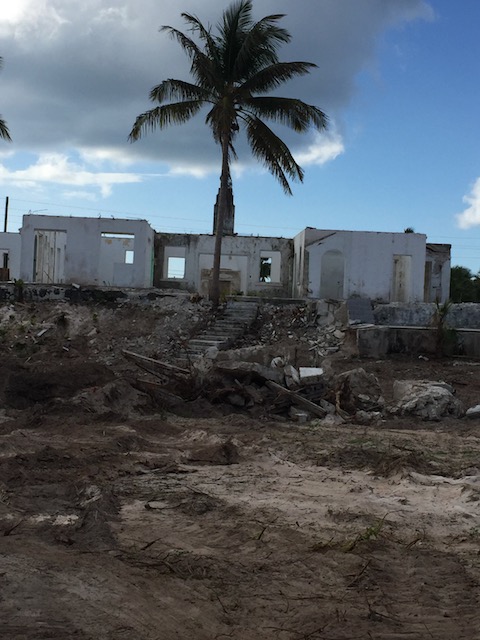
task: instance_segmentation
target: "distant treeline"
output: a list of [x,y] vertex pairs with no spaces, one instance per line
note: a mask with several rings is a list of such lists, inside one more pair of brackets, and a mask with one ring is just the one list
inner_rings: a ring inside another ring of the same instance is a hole
[[480,302],[480,272],[475,275],[468,268],[460,266],[455,266],[451,268],[451,279],[450,298],[454,303],[467,302]]

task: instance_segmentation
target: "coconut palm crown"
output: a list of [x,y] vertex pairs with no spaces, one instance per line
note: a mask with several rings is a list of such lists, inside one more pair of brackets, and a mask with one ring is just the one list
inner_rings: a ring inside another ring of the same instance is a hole
[[216,237],[211,296],[214,303],[218,305],[221,240],[224,233],[233,234],[233,207],[231,195],[230,162],[237,158],[234,143],[241,128],[245,131],[253,155],[264,164],[280,183],[285,193],[292,194],[289,180],[303,181],[303,169],[296,163],[288,147],[265,122],[285,125],[300,133],[308,131],[312,127],[320,130],[326,127],[327,116],[318,108],[297,99],[265,95],[294,77],[308,74],[316,65],[309,62],[280,62],[277,53],[278,46],[291,40],[290,33],[278,25],[284,14],[269,15],[255,23],[252,17],[252,0],[239,0],[225,10],[215,33],[203,25],[197,17],[188,13],[181,14],[188,26],[192,37],[170,26],[160,27],[179,43],[191,62],[190,72],[194,82],[172,79],[165,80],[151,90],[150,99],[159,105],[137,117],[128,139],[133,142],[152,130],[186,122],[203,108],[208,107],[205,121],[221,149],[222,163],[215,231]]

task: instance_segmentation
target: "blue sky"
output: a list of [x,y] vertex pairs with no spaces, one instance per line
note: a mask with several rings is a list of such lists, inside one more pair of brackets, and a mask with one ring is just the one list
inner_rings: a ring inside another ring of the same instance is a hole
[[[304,184],[292,184],[294,197],[286,197],[276,180],[253,160],[241,137],[238,146],[239,163],[233,170],[237,233],[241,234],[292,236],[305,227],[402,232],[407,226],[427,235],[429,241],[452,243],[452,263],[466,266],[476,273],[480,268],[480,3],[476,0],[259,0],[253,0],[256,20],[270,13],[286,13],[282,23],[292,34],[292,42],[279,52],[283,60],[301,59],[317,63],[319,69],[274,93],[294,95],[327,111],[331,128],[324,136],[285,134],[285,138],[305,172]],[[0,204],[9,196],[9,232],[20,228],[22,215],[30,211],[58,215],[146,218],[157,231],[211,232],[214,202],[218,186],[219,155],[200,114],[190,124],[155,133],[131,145],[126,139],[137,114],[153,106],[147,99],[150,87],[169,77],[188,78],[188,66],[180,48],[157,29],[166,23],[184,30],[181,11],[195,13],[206,23],[215,24],[228,3],[219,0],[97,0],[0,0],[0,53],[5,63],[0,75],[0,112],[9,126],[14,143],[0,142]]]

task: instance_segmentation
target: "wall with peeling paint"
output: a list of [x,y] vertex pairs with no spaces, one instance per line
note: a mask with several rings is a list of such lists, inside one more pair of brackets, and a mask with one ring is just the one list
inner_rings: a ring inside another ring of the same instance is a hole
[[154,231],[145,220],[126,220],[102,218],[88,218],[56,216],[42,216],[30,214],[23,217],[23,225],[20,231],[21,243],[20,276],[26,282],[35,282],[49,284],[76,283],[82,285],[149,288],[153,283],[153,263]]
[[[224,291],[228,294],[237,294],[258,295],[264,297],[289,297],[291,290],[291,273],[293,249],[292,240],[284,238],[241,236],[224,236],[222,243],[221,268],[220,277],[224,284]],[[208,282],[213,264],[215,237],[211,235],[177,234],[157,233],[155,237],[155,286],[162,288],[175,288],[198,292],[208,296]],[[184,261],[183,277],[173,277],[169,277],[169,260],[175,257]],[[261,279],[261,268],[262,260],[271,263],[270,278],[266,281]]]
[[[307,297],[343,299],[357,296],[383,302],[397,301],[406,302],[424,301],[426,249],[426,236],[422,234],[324,230],[307,228],[294,239],[296,257],[303,253],[303,259],[297,258],[298,266],[293,270],[296,274],[295,289],[297,296],[306,291]],[[445,278],[449,279],[449,269],[444,271],[442,298],[447,300],[449,293]]]

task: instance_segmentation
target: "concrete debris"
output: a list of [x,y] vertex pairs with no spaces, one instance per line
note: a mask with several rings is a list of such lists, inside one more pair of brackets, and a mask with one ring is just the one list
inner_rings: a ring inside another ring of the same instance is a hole
[[480,404],[470,408],[467,410],[465,415],[467,418],[474,419],[479,419],[480,417]]
[[300,367],[299,372],[300,382],[303,384],[311,384],[321,382],[323,378],[324,373],[324,369],[316,367]]
[[375,412],[369,412],[360,410],[355,413],[354,422],[361,425],[367,426],[381,422],[383,415],[381,412],[373,411]]
[[326,412],[323,408],[297,393],[293,392],[272,381],[266,380],[266,386],[272,390],[277,391],[280,395],[288,397],[293,404],[297,405],[315,415],[321,417],[325,416]]
[[329,413],[323,418],[314,420],[312,423],[312,426],[319,427],[327,427],[340,426],[346,422],[340,415],[336,414]]
[[369,411],[374,411],[383,410],[385,403],[378,380],[373,374],[369,374],[362,368],[358,368],[340,374],[335,377],[333,382],[337,403],[341,409],[350,415],[354,415],[358,410]]
[[286,365],[284,368],[285,383],[287,388],[292,390],[300,388],[301,382],[299,372],[291,365]]
[[277,383],[282,384],[284,380],[284,375],[283,370],[267,367],[255,362],[216,362],[216,370],[240,377],[245,377],[249,376],[256,379],[273,381]]
[[421,380],[402,380],[394,382],[393,393],[396,404],[389,412],[399,415],[412,415],[426,421],[439,421],[442,417],[449,416],[458,418],[465,415],[465,410],[462,403],[454,396],[454,388],[446,383]]
[[299,409],[293,406],[291,406],[289,410],[289,414],[290,418],[296,422],[301,423],[305,423],[311,419],[311,414],[305,410]]

